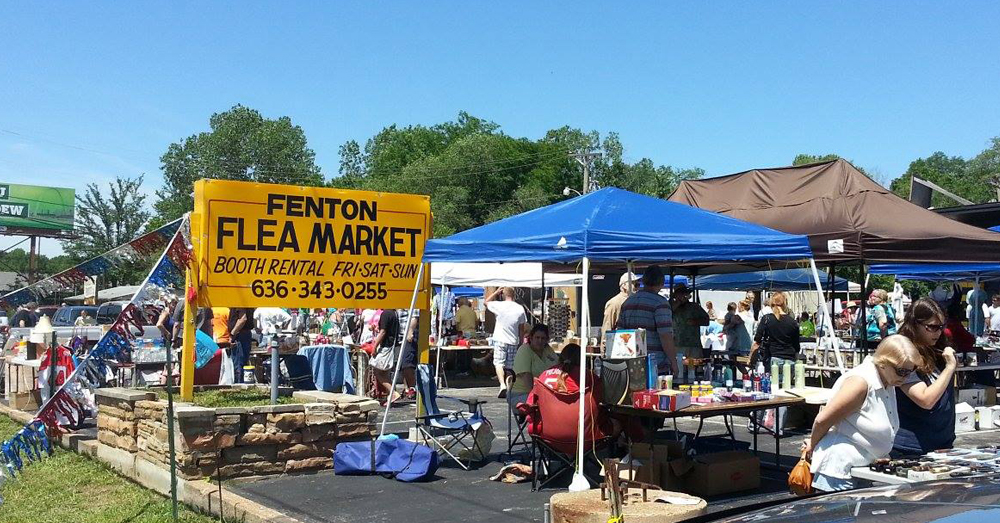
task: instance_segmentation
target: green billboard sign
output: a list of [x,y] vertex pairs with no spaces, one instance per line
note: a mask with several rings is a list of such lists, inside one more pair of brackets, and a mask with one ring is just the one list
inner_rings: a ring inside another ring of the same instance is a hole
[[75,189],[0,183],[0,227],[44,229],[55,231],[70,231],[74,229]]

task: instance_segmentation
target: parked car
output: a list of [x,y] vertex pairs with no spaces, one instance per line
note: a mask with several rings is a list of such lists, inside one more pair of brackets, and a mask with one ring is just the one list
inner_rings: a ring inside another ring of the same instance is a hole
[[37,313],[40,318],[43,315],[50,317],[50,322],[60,307],[55,305],[51,306],[41,306],[37,308]]
[[108,325],[113,324],[118,317],[124,307],[128,305],[129,301],[112,301],[104,303],[99,306],[96,318],[97,324],[102,325]]
[[718,514],[702,516],[687,521],[693,522],[732,523],[745,523],[765,521],[769,523],[821,523],[875,521],[898,523],[948,522],[953,523],[994,522],[1000,517],[1000,475],[982,476],[933,481],[903,485],[884,486],[810,497],[782,503],[758,510],[735,509],[725,512],[736,513],[730,516]]
[[53,326],[60,326],[64,327],[69,326],[73,326],[82,311],[86,311],[90,318],[95,318],[98,311],[98,306],[69,306],[59,308],[52,317],[51,321]]

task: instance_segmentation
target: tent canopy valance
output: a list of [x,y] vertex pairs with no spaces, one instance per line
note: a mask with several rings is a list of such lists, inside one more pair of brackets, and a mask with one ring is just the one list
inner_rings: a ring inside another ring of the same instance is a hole
[[594,264],[606,263],[620,268],[628,261],[643,263],[669,262],[678,264],[749,263],[773,260],[807,259],[812,257],[806,236],[785,233],[715,213],[615,188],[607,188],[458,233],[447,238],[428,241],[424,255],[424,262],[547,262],[572,265],[587,257]]
[[751,170],[727,176],[682,182],[669,199],[794,234],[808,235],[816,261],[824,262],[893,262],[918,263],[931,261],[945,263],[980,262],[1000,262],[1000,235],[955,221],[902,199],[866,176],[848,162],[837,160],[801,166]]
[[[744,290],[761,289],[779,291],[815,290],[816,286],[812,271],[807,269],[798,268],[779,270],[724,274],[713,274],[697,277],[695,288],[699,290]],[[834,286],[834,290],[842,292],[848,290],[853,293],[860,293],[860,285],[837,276]],[[819,271],[820,280],[824,286],[828,285],[828,274],[823,271]]]
[[481,287],[490,287],[507,286],[533,288],[553,287],[581,286],[582,278],[577,275],[561,273],[543,273],[543,263],[466,263],[436,262],[431,264],[431,280],[433,285]]
[[882,274],[895,275],[897,279],[936,282],[943,281],[988,280],[1000,279],[1000,264],[995,263],[989,264],[876,264],[869,266],[868,272],[872,274]]

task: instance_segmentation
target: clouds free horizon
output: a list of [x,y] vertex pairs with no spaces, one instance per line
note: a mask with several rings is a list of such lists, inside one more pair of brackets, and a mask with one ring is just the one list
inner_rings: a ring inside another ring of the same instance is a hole
[[[983,150],[1000,131],[998,42],[993,25],[1000,16],[1000,3],[937,4],[928,2],[754,3],[631,3],[625,8],[596,2],[472,4],[375,2],[371,3],[68,3],[33,4],[6,2],[0,8],[0,181],[72,187],[81,192],[89,182],[105,185],[116,177],[144,175],[149,204],[162,182],[158,160],[169,144],[208,129],[208,116],[242,103],[272,118],[287,116],[303,128],[326,178],[337,175],[337,148],[348,139],[362,142],[387,125],[430,125],[454,119],[460,110],[497,122],[506,134],[536,139],[562,125],[620,134],[629,161],[647,157],[659,164],[704,168],[708,176],[791,163],[796,153],[840,154],[887,181],[903,173],[911,161],[939,151],[968,158]],[[62,252],[55,241],[44,241],[43,254]],[[17,240],[1,238],[0,249]]]

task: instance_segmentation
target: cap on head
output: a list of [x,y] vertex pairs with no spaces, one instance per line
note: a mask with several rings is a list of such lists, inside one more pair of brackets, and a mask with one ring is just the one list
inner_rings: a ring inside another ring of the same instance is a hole
[[626,272],[621,275],[619,281],[619,285],[622,286],[629,282],[634,282],[639,280],[638,276],[630,272]]

